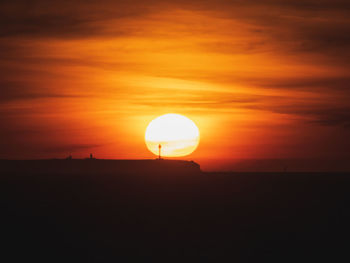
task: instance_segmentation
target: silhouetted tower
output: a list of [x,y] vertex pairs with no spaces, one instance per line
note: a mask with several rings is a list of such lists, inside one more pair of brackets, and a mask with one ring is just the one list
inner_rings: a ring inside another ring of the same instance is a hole
[[94,154],[90,153],[90,159],[93,159],[93,155]]
[[159,153],[159,161],[161,158],[161,146],[162,148],[161,144],[158,145]]

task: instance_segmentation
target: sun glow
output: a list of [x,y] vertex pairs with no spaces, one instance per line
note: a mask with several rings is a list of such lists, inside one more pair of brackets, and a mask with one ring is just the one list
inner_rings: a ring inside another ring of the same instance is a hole
[[191,154],[197,147],[199,143],[199,131],[195,123],[186,117],[178,114],[165,114],[151,121],[146,130],[145,137],[145,141],[148,149],[154,154],[158,155],[159,151],[159,145],[161,145],[161,156],[172,157],[176,157],[185,156]]

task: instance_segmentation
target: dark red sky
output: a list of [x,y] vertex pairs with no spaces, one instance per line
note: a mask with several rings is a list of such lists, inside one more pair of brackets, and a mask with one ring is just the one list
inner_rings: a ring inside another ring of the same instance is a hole
[[11,0],[0,2],[0,158],[35,158],[75,156],[82,157],[91,152],[102,158],[154,158],[144,144],[144,132],[149,121],[158,116],[170,112],[186,115],[198,125],[201,135],[200,147],[188,158],[200,162],[202,166],[217,169],[237,158],[298,158],[345,159],[350,157],[350,1],[291,1],[287,0],[225,1],[23,1]]

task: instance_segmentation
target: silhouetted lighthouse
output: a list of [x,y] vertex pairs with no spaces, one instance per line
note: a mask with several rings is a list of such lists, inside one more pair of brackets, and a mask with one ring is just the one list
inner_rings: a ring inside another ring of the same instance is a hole
[[159,153],[159,161],[161,158],[161,146],[162,148],[161,144],[158,145]]

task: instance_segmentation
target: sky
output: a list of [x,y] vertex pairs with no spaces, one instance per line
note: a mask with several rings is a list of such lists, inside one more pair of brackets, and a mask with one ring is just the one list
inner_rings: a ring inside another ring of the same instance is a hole
[[205,170],[226,169],[236,159],[320,159],[329,161],[342,159],[350,160],[350,2],[346,0],[276,0],[228,1],[212,0],[190,1],[162,0],[140,1],[43,1],[6,0],[0,2],[0,158],[15,159],[62,158],[72,154],[73,158],[87,157],[91,152],[98,158],[156,158],[147,148],[144,139],[145,130],[151,120],[165,113],[180,113],[194,121],[200,130],[200,143],[196,151],[185,158],[200,163]]

